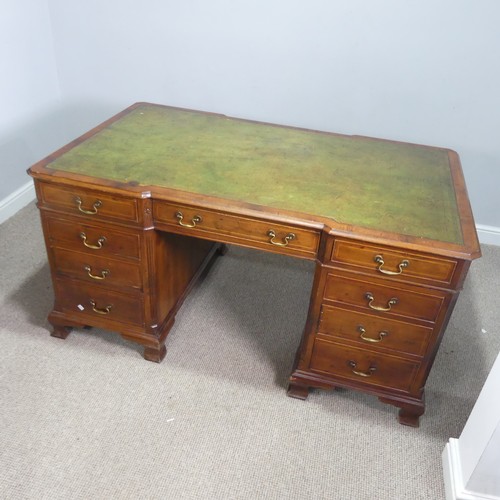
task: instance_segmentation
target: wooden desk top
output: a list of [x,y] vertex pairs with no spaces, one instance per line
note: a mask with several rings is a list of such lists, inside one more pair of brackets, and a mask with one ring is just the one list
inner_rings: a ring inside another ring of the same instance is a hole
[[247,121],[224,116],[145,103],[137,103],[105,123],[33,167],[30,172],[68,172],[112,182],[121,186],[136,186],[166,188],[287,212],[303,214],[309,221],[318,217],[340,224],[400,235],[411,240],[433,240],[478,254],[478,246],[458,156],[451,150],[355,136],[348,136]]

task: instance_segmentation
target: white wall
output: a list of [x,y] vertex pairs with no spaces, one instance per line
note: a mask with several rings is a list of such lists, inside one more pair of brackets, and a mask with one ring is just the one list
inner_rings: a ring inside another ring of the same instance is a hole
[[458,150],[461,157],[477,222],[500,227],[500,197],[496,194],[500,181],[500,150],[498,112],[500,108],[500,67],[497,60],[500,49],[500,3],[496,0],[377,0],[310,0],[185,0],[181,2],[170,0],[88,0],[84,1],[49,0],[51,11],[62,94],[68,102],[111,102],[117,110],[135,101],[142,100],[221,112],[238,116],[348,133],[362,134],[448,147]]
[[52,116],[59,105],[60,97],[47,0],[18,0],[9,2],[2,0],[0,4],[0,137],[0,201],[10,193],[29,181],[24,170],[31,164],[50,152],[58,143],[54,138]]
[[175,0],[48,0],[63,107],[58,115],[65,125],[59,136],[75,136],[115,112],[137,100],[142,100],[226,113],[230,115],[327,130],[375,136],[454,148],[460,153],[477,223],[500,227],[500,198],[496,193],[500,180],[500,150],[498,114],[500,107],[499,27],[500,3],[496,0],[342,0]]
[[451,438],[442,453],[443,468],[447,500],[500,499],[500,402],[498,396],[498,388],[500,384],[500,355],[498,355],[464,428],[458,440]]

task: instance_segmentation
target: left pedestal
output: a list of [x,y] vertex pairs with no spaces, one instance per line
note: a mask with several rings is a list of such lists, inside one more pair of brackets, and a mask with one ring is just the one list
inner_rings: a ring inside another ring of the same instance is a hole
[[72,328],[87,326],[116,331],[127,339],[143,345],[145,359],[159,363],[166,355],[165,340],[174,322],[175,315],[193,283],[215,254],[218,244],[168,233],[155,231],[152,219],[152,201],[141,193],[134,196],[113,191],[92,189],[36,180],[37,195],[55,295],[54,307],[48,318],[54,329],[52,336],[65,339]]

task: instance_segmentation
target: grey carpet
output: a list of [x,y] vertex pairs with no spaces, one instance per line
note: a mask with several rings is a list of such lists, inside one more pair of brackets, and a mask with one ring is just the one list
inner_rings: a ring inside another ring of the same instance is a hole
[[139,347],[110,332],[95,330],[73,332],[65,341],[49,337],[46,315],[52,304],[52,291],[37,211],[32,203],[0,227],[1,282],[0,453],[0,498],[11,499],[400,499],[440,499],[444,497],[441,453],[448,439],[459,436],[500,347],[499,334],[500,247],[483,246],[483,258],[474,263],[450,324],[426,388],[427,411],[418,430],[397,424],[395,408],[380,403],[375,398],[346,390],[332,392],[314,391],[306,402],[286,397],[286,383],[304,322],[312,279],[312,263],[232,247],[188,297],[167,340],[168,354],[161,365],[144,361]]

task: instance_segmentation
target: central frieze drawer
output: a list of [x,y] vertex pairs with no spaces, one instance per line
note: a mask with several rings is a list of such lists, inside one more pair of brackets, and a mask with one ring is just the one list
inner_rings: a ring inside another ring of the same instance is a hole
[[316,372],[346,379],[368,385],[387,387],[398,390],[411,391],[413,382],[421,364],[392,356],[380,354],[366,350],[347,347],[320,339],[316,339],[314,345],[310,362],[310,369]]
[[183,234],[209,238],[218,241],[240,244],[248,244],[255,247],[278,250],[283,252],[311,258],[315,256],[319,245],[320,232],[314,230],[280,223],[270,222],[194,207],[155,201],[153,207],[154,222],[168,225],[172,230]]
[[401,284],[393,282],[386,285],[379,281],[365,279],[361,276],[357,279],[333,273],[328,273],[324,293],[324,298],[335,302],[364,308],[368,311],[390,315],[401,316],[432,322],[436,321],[445,301],[446,293],[436,290]]
[[338,338],[350,342],[355,342],[366,347],[380,350],[391,350],[413,355],[424,356],[427,350],[433,329],[429,327],[378,316],[371,313],[363,313],[344,309],[334,306],[323,304],[321,311],[318,333]]

